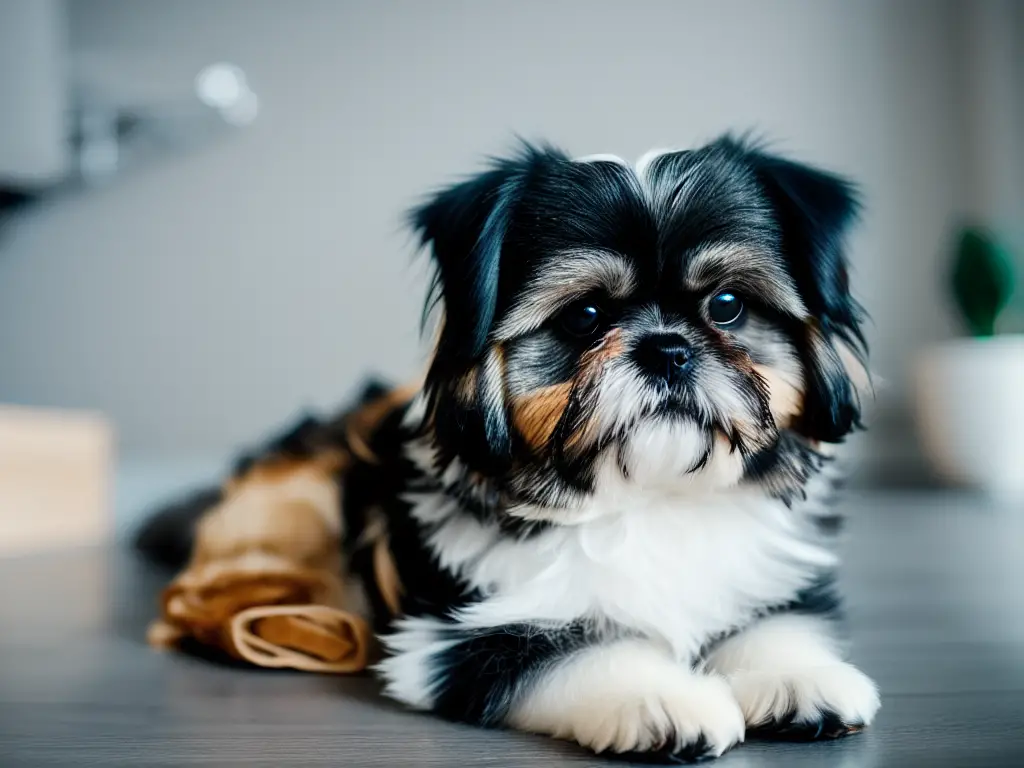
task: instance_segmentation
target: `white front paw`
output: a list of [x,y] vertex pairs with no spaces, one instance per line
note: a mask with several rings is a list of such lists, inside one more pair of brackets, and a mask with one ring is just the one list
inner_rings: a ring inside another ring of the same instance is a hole
[[636,691],[617,698],[590,704],[587,716],[576,721],[572,738],[597,752],[609,751],[617,753],[659,753],[677,760],[694,760],[707,756],[718,756],[744,738],[744,722],[742,714],[728,686],[723,680],[713,677],[694,677],[686,687],[674,690]]
[[729,679],[733,693],[743,712],[747,726],[768,735],[773,734],[790,738],[834,738],[858,730],[871,722],[880,706],[878,691],[872,680],[851,664],[838,661],[832,664],[782,671],[737,671]]
[[641,640],[628,640],[609,646],[593,648],[550,670],[510,716],[510,724],[521,729],[572,740],[596,752],[609,752],[669,762],[679,762],[720,755],[745,737],[744,717],[726,681],[718,676],[697,674]]
[[674,762],[689,761],[721,754],[745,737],[743,716],[726,682],[718,677],[687,676],[684,685],[647,687],[624,685],[602,697],[569,700],[555,722],[546,724],[519,722],[519,726],[575,741],[593,751],[661,758]]

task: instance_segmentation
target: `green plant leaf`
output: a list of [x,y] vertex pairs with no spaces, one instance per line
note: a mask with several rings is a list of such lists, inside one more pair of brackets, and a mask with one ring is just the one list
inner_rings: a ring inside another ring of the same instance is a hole
[[954,297],[972,335],[977,336],[994,336],[996,319],[1012,297],[1014,286],[1014,269],[1008,252],[985,231],[978,228],[966,228],[961,234],[956,253],[952,275],[952,286]]

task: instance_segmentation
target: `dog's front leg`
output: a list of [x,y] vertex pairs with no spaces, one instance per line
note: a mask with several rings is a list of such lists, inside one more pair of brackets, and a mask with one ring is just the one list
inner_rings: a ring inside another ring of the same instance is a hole
[[481,629],[433,619],[412,619],[400,622],[398,631],[385,640],[392,654],[379,667],[389,695],[419,709],[430,710],[450,719],[492,727],[506,726],[572,740],[596,752],[644,755],[679,761],[719,755],[744,737],[743,715],[726,682],[717,676],[697,674],[649,641],[638,638],[604,639],[591,635],[580,625],[547,626],[525,622]]
[[837,737],[858,730],[871,722],[880,705],[876,686],[864,673],[842,658],[835,636],[835,627],[828,618],[798,613],[784,613],[764,619],[719,644],[707,657],[705,667],[727,679],[744,713],[748,729],[755,730],[761,735],[799,740]]

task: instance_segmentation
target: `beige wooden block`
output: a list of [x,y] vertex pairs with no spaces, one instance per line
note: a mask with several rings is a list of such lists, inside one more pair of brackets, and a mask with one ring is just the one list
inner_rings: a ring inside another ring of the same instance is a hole
[[28,408],[0,405],[0,556],[40,551],[62,547],[98,543],[110,537],[113,529],[111,494],[113,459],[113,429],[101,415],[86,412]]

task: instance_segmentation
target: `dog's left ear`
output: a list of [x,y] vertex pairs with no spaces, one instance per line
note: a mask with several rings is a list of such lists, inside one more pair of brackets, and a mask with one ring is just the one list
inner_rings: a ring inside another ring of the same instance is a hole
[[809,438],[826,442],[839,442],[859,425],[861,410],[858,389],[851,377],[850,364],[862,367],[866,348],[861,326],[864,311],[850,293],[847,261],[844,252],[845,236],[857,216],[859,207],[855,190],[849,182],[835,175],[779,157],[753,150],[749,155],[757,176],[772,204],[781,231],[782,249],[792,275],[811,317],[803,331],[805,335],[804,354],[807,380],[803,413],[795,429]]

